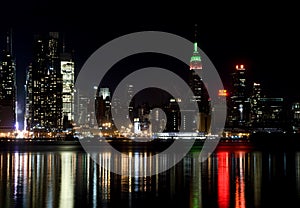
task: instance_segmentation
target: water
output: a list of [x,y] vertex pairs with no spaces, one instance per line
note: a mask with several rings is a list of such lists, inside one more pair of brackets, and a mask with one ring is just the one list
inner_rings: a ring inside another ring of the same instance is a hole
[[[200,164],[197,151],[189,153],[181,162],[167,171],[150,177],[141,175],[122,176],[109,172],[111,156],[107,152],[99,153],[100,160],[107,169],[101,167],[92,160],[86,152],[76,149],[48,151],[0,151],[0,207],[35,207],[39,208],[50,207],[86,207],[167,207],[216,208],[273,207],[288,206],[293,203],[295,208],[300,206],[300,151],[290,151],[252,150],[237,146],[217,150],[204,162]],[[137,165],[122,165],[122,161],[114,161],[126,169],[141,169],[132,173],[138,173],[150,171],[142,157],[146,154],[152,154],[144,150],[127,153],[137,158]]]

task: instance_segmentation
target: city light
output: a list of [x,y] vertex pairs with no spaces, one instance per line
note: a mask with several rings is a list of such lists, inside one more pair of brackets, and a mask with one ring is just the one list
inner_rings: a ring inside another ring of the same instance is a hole
[[227,90],[219,90],[218,95],[222,97],[227,97],[228,95],[228,94]]
[[244,65],[242,64],[240,65],[236,65],[236,69],[239,70],[245,70]]

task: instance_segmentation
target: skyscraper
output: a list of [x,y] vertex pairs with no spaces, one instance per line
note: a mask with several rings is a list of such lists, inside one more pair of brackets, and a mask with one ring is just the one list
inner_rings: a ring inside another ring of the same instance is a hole
[[190,88],[191,88],[193,92],[192,101],[194,101],[198,103],[201,110],[203,110],[201,104],[202,100],[203,102],[202,91],[204,90],[203,88],[203,84],[202,79],[196,72],[196,70],[201,72],[202,68],[201,58],[199,53],[198,51],[197,42],[195,42],[194,45],[194,49],[193,54],[190,60],[190,67],[189,82]]
[[0,131],[10,131],[15,130],[16,121],[16,68],[15,61],[12,55],[12,46],[11,31],[7,36],[7,48],[3,51],[0,68]]
[[104,130],[112,127],[111,105],[111,100],[109,88],[99,88],[99,92],[97,92],[96,103],[95,102],[96,109],[96,113],[97,123],[100,128],[100,129]]
[[250,109],[251,107],[250,114],[251,112],[250,122],[252,126],[256,126],[259,125],[262,119],[262,104],[260,99],[262,98],[261,91],[261,87],[260,83],[253,83],[252,94],[250,98]]
[[32,80],[28,80],[27,92],[32,94],[27,96],[28,98],[27,102],[29,111],[27,126],[28,129],[33,130],[48,130],[54,131],[62,128],[62,110],[63,106],[62,97],[62,89],[63,85],[62,81],[61,66],[59,52],[59,36],[57,32],[51,32],[48,34],[40,35],[35,38],[32,65],[27,77]]
[[282,98],[260,98],[261,108],[262,112],[262,116],[260,124],[260,127],[272,129],[283,128],[285,123],[284,112],[284,99]]
[[[190,60],[189,85],[193,93],[191,102],[197,102],[198,108],[199,108],[199,112],[195,112],[195,115],[199,116],[198,117],[198,131],[203,132],[207,132],[209,131],[210,121],[210,117],[209,96],[206,88],[201,76],[202,66],[201,57],[198,51],[197,41],[194,44],[194,50]],[[200,71],[200,77],[198,74]]]
[[293,102],[291,108],[291,127],[293,132],[300,132],[300,102]]
[[249,120],[250,108],[250,104],[246,86],[246,68],[242,65],[236,65],[235,71],[232,74],[232,90],[230,100],[230,115],[229,121],[230,125],[235,126],[233,127],[240,126],[245,126]]
[[62,80],[63,84],[62,89],[62,100],[63,108],[62,108],[64,128],[67,128],[68,125],[69,127],[71,123],[74,122],[74,62],[70,53],[64,53],[62,54],[61,55],[61,63],[60,67],[61,67]]

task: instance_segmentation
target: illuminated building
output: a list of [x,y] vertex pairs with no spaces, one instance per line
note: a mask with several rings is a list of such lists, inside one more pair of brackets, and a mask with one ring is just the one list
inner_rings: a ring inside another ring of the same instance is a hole
[[26,94],[25,101],[25,105],[24,124],[24,130],[30,130],[30,124],[34,123],[33,122],[33,116],[32,118],[33,110],[33,91],[32,93],[33,88],[32,71],[32,64],[30,64],[27,69],[26,72],[25,91],[25,96]]
[[261,103],[262,116],[261,119],[260,126],[266,128],[282,128],[284,123],[284,113],[283,109],[284,105],[284,99],[282,98],[260,98],[259,100]]
[[[218,119],[216,119],[216,115],[220,115],[219,114],[227,111],[229,109],[226,109],[227,105],[227,99],[229,95],[228,91],[225,89],[222,89],[218,90],[218,98],[215,102],[214,100],[212,111],[212,122],[214,126],[220,126],[224,125],[221,123],[220,124]],[[223,129],[217,129],[218,133],[221,134],[223,133]]]
[[65,128],[71,124],[74,120],[74,62],[71,56],[71,54],[66,53],[62,53],[64,54],[61,54],[61,71],[63,84],[62,91],[62,97],[63,109],[62,107],[63,114],[64,128]]
[[177,99],[171,98],[169,104],[165,109],[166,115],[167,116],[167,120],[165,132],[179,132],[180,128],[181,121],[179,108],[178,103],[182,101],[178,98]]
[[162,109],[158,108],[153,108],[149,111],[151,111],[149,119],[150,119],[152,131],[154,133],[163,132],[166,126],[166,115],[164,111]]
[[100,88],[99,94],[100,98],[102,95],[103,99],[111,98],[110,97],[110,93],[109,88]]
[[112,125],[111,108],[110,93],[109,88],[99,88],[99,93],[97,93],[96,102],[96,114],[98,126],[101,128],[99,129],[106,130],[111,129]]
[[293,103],[292,104],[291,113],[292,131],[295,132],[300,132],[300,102],[295,102]]
[[140,118],[134,118],[134,134],[138,135],[139,134],[141,133],[141,125],[139,119]]
[[134,100],[134,86],[132,84],[128,84],[127,87],[127,101],[128,111],[128,115],[127,113],[129,119],[133,120],[134,114],[135,101]]
[[228,95],[228,94],[227,90],[223,89],[222,89],[218,91],[218,97],[221,101],[222,103],[226,103],[226,99]]
[[57,32],[50,32],[49,34],[36,36],[34,44],[33,59],[32,64],[26,78],[32,79],[28,81],[27,92],[32,94],[26,96],[28,100],[25,102],[29,105],[28,107],[30,115],[28,115],[27,125],[27,129],[37,131],[55,131],[62,128],[62,117],[63,119],[62,110],[63,106],[62,97],[62,89],[63,85],[62,80],[62,76],[60,66],[61,66],[59,52],[59,37]]
[[94,99],[91,99],[91,96],[89,96],[76,89],[75,92],[75,104],[74,102],[75,110],[75,122],[77,127],[93,128],[97,127],[97,123],[95,115],[95,108],[96,94],[95,92]]
[[261,102],[260,100],[262,96],[261,93],[261,85],[258,83],[253,83],[252,94],[250,98],[250,108],[251,106],[250,115],[250,122],[252,126],[257,126],[261,122],[262,116],[262,109]]
[[[198,51],[197,41],[194,44],[194,50],[190,60],[189,85],[193,93],[192,99],[191,102],[197,102],[199,110],[198,115],[199,120],[198,124],[198,128],[197,130],[201,132],[209,132],[210,120],[210,111],[209,96],[207,90],[203,81],[201,75],[202,66],[201,57]],[[200,75],[197,74],[200,72]]]
[[[189,83],[190,87],[193,93],[192,100],[192,102],[197,102],[200,112],[208,113],[209,109],[208,100],[208,94],[205,86],[202,79],[201,74],[202,66],[200,54],[199,55],[197,43],[196,41],[194,44],[194,49],[193,54],[190,60],[190,64]],[[200,71],[200,76],[196,73]]]
[[232,79],[232,90],[230,100],[230,107],[229,122],[233,127],[242,126],[246,126],[247,122],[249,121],[250,107],[249,99],[247,94],[246,77],[246,68],[242,65],[236,65],[236,69],[232,74],[233,81]]
[[126,119],[127,121],[129,117],[133,122],[134,112],[135,103],[134,98],[134,86],[131,84],[127,84],[125,89],[124,90],[124,98],[123,96],[121,101],[119,97],[114,97],[114,99],[112,101],[112,110],[116,115],[120,113],[118,112],[122,112],[122,114],[126,115]]
[[0,67],[0,131],[5,131],[10,132],[15,130],[16,126],[15,126],[17,121],[16,116],[16,68],[15,61],[12,55],[12,47],[11,32],[7,36],[7,48],[3,51]]

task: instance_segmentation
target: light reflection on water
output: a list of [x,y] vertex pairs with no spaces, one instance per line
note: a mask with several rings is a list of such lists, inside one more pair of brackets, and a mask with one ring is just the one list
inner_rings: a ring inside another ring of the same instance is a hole
[[[289,200],[299,205],[300,199],[300,152],[272,152],[254,151],[250,152],[230,149],[215,152],[203,163],[199,162],[198,153],[190,153],[179,163],[168,171],[149,177],[148,174],[151,170],[154,163],[145,159],[151,152],[144,151],[128,153],[127,157],[131,157],[135,160],[118,159],[107,152],[103,152],[96,155],[104,168],[95,163],[85,152],[78,151],[30,152],[0,152],[0,203],[1,207],[99,207],[160,207],[166,204],[173,207],[190,207],[194,208],[209,207],[229,208],[264,207]],[[123,172],[128,172],[129,176],[118,175],[110,172],[111,164],[119,166]],[[165,158],[166,166],[169,159]]]

